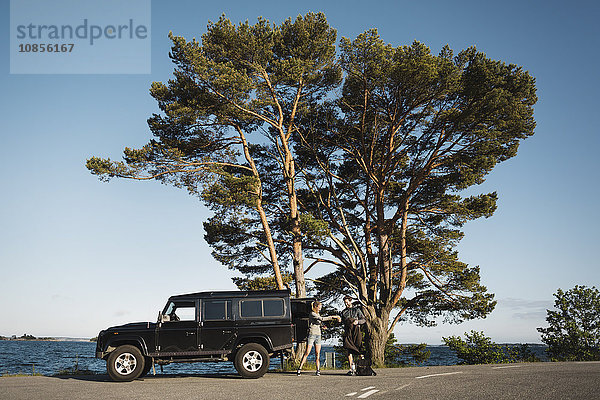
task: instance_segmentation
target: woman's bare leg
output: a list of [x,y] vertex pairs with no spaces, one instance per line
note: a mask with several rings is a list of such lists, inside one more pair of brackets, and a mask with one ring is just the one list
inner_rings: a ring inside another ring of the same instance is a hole
[[316,360],[316,366],[317,370],[320,370],[320,355],[321,345],[319,344],[315,344]]
[[311,345],[306,347],[306,350],[301,360],[301,361],[300,365],[298,369],[301,370],[312,348],[312,343]]

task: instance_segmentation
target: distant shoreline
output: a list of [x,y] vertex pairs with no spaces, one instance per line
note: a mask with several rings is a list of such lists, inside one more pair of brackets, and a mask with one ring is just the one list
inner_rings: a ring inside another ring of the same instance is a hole
[[[87,338],[65,337],[37,337],[29,338],[19,337],[15,338],[11,337],[0,336],[0,341],[18,341],[23,342],[27,341],[52,342],[96,342],[95,338]],[[547,346],[546,344],[542,343],[526,342],[528,343],[516,342],[512,343],[509,342],[505,343],[499,343],[500,346],[528,345],[531,346]],[[427,344],[428,347],[447,347],[446,345],[442,344]],[[336,345],[336,343],[324,343],[324,345],[332,347]],[[417,343],[403,343],[399,345],[408,345],[415,344]]]
[[17,337],[14,336],[10,337],[0,336],[0,341],[8,341],[31,342],[35,341],[42,342],[93,342],[95,338],[85,338],[63,337],[35,337],[28,335],[23,335],[25,336]]

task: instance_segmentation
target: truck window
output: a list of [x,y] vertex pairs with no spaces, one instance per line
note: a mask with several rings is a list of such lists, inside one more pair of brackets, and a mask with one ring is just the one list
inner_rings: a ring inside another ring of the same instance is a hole
[[232,302],[229,300],[203,300],[203,320],[228,320],[232,319]]
[[166,315],[169,315],[171,322],[178,321],[195,321],[196,317],[196,310],[194,302],[170,302],[167,308]]
[[254,317],[262,317],[262,302],[259,300],[245,300],[241,302],[241,316],[245,318]]
[[283,300],[279,299],[274,299],[272,300],[263,300],[264,315],[265,317],[283,316],[284,314],[284,305]]
[[283,299],[266,299],[264,300],[242,300],[240,303],[240,313],[243,318],[270,317],[277,317],[285,315],[284,304]]

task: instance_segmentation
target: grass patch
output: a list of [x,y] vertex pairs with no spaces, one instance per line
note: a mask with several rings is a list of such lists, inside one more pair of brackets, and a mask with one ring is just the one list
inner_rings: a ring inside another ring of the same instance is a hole
[[1,375],[0,376],[4,378],[5,377],[26,377],[39,376],[43,376],[43,374],[39,373],[35,373],[29,374],[18,372],[20,373],[13,373],[15,374],[9,373],[4,373]]
[[95,375],[99,374],[95,371],[94,371],[87,369],[79,369],[79,368],[75,366],[73,367],[59,370],[58,372],[53,375],[54,376],[74,376],[91,375]]
[[74,365],[71,367],[59,370],[58,372],[53,375],[54,376],[77,376],[94,375],[99,374],[95,371],[91,371],[93,370],[79,368],[78,358],[79,358],[77,354],[76,357]]
[[6,373],[6,372],[0,375],[2,377],[16,377],[35,376],[43,376],[43,374],[35,372],[35,364],[32,364],[32,369],[31,373],[25,373],[21,371],[17,373]]

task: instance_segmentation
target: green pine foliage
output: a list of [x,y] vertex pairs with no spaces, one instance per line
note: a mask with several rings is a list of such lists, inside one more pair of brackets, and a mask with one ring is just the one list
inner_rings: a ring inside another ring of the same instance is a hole
[[298,131],[299,142],[297,162],[302,167],[305,186],[299,191],[302,204],[314,220],[323,220],[328,228],[304,251],[307,256],[331,264],[333,271],[318,280],[317,287],[323,297],[337,297],[340,292],[352,293],[361,300],[367,319],[367,348],[376,364],[382,365],[384,356],[378,343],[385,342],[397,322],[408,320],[428,327],[441,320],[456,322],[487,316],[495,307],[493,296],[480,281],[480,268],[461,262],[455,247],[463,236],[461,228],[468,221],[491,216],[496,209],[496,192],[463,196],[463,190],[483,182],[495,165],[514,156],[520,141],[532,135],[534,127],[535,81],[522,67],[493,60],[472,47],[455,54],[447,46],[436,56],[423,43],[394,47],[384,42],[375,30],[369,30],[353,40],[342,38],[340,64],[345,74],[341,95],[328,103],[312,109]]
[[538,328],[543,341],[548,347],[547,351],[552,361],[600,361],[600,292],[594,285],[590,288],[578,285],[566,292],[560,289],[554,294],[556,299],[554,304],[555,310],[547,310],[546,322],[550,325],[546,328]]
[[[295,126],[295,117],[312,104],[318,104],[341,80],[341,70],[335,61],[336,30],[330,27],[323,13],[308,13],[277,25],[263,18],[251,25],[248,21],[235,25],[223,15],[215,22],[210,22],[201,41],[191,40],[169,33],[173,44],[169,55],[175,66],[173,80],[152,83],[150,93],[156,100],[161,112],[150,117],[148,123],[154,138],[140,149],[125,148],[122,162],[92,156],[87,162],[87,168],[104,181],[116,177],[143,180],[153,179],[188,190],[190,194],[198,196],[213,212],[214,216],[204,223],[206,239],[213,249],[213,255],[219,262],[248,276],[261,277],[279,273],[279,266],[289,272],[292,259],[298,265],[301,261],[301,245],[300,222],[305,227],[312,225],[308,216],[299,215],[294,186],[295,180],[293,149],[290,139]],[[304,293],[304,279],[296,283]],[[300,266],[294,269],[296,281],[299,270]]]
[[[260,290],[277,290],[277,284],[273,276],[267,276],[265,277],[259,276],[254,278],[240,277],[236,277],[232,278],[234,283],[238,288],[238,289],[243,291]],[[283,274],[283,281],[285,286],[289,287],[293,279],[292,274]]]

